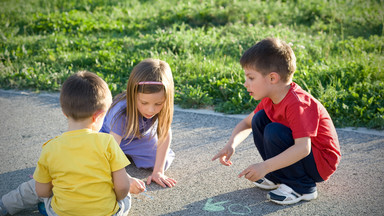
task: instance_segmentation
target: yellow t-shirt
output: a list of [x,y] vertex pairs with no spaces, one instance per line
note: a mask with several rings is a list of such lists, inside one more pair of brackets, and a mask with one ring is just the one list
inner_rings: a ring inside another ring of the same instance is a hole
[[52,181],[53,187],[52,209],[59,215],[74,215],[78,216],[93,215],[112,215],[117,212],[119,208],[113,188],[112,172],[119,170],[130,164],[128,160],[112,136],[108,134],[95,132],[89,129],[82,129],[80,130],[66,132],[44,144],[36,169],[33,176],[36,181],[42,183],[48,183]]

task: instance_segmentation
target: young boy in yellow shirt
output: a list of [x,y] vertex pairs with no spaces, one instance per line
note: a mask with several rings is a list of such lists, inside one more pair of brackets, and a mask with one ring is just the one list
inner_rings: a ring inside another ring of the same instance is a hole
[[340,159],[340,150],[337,133],[330,117],[323,105],[298,85],[291,81],[296,68],[296,59],[291,47],[279,39],[268,38],[259,42],[244,53],[240,60],[241,65],[244,70],[246,78],[244,85],[251,96],[256,100],[261,100],[256,109],[236,126],[226,146],[214,156],[211,160],[219,159],[222,164],[228,166],[232,164],[230,159],[238,145],[252,132],[255,144],[264,162],[253,164],[240,173],[239,177],[243,176],[254,183],[259,188],[271,190],[266,197],[277,204],[292,204],[304,200],[311,200],[317,198],[316,182],[326,181],[335,171]]
[[[81,71],[71,76],[64,82],[60,94],[60,102],[62,110],[68,121],[68,131],[48,141],[44,145],[33,176],[34,180],[21,184],[18,189],[3,196],[2,202],[7,211],[12,214],[40,201],[44,202],[45,210],[48,215],[127,215],[131,204],[129,191],[130,185],[139,183],[126,173],[125,167],[130,163],[112,135],[98,132],[102,126],[105,115],[112,102],[112,96],[107,84],[95,74],[87,71]],[[134,185],[135,188],[145,189],[145,185]]]

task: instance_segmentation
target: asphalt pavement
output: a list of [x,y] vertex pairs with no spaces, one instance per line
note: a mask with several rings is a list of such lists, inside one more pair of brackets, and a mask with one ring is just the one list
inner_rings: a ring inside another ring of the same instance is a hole
[[[211,112],[176,109],[172,126],[173,136],[171,147],[176,154],[176,158],[166,175],[175,178],[178,182],[175,188],[162,188],[154,183],[146,187],[148,191],[144,194],[132,195],[133,204],[129,215],[270,215],[383,215],[384,209],[384,131],[370,131],[362,132],[352,129],[337,129],[342,153],[342,158],[337,171],[327,182],[318,184],[319,197],[315,200],[286,206],[277,205],[266,200],[267,191],[259,189],[246,179],[236,177],[240,172],[251,164],[262,160],[257,152],[250,135],[237,149],[232,159],[233,165],[229,167],[222,166],[217,160],[212,163],[211,159],[227,142],[232,130],[241,119],[237,116],[224,115]],[[48,140],[66,131],[66,120],[62,114],[59,104],[59,97],[57,93],[35,93],[0,89],[0,196],[15,188],[21,183],[30,179],[36,165],[41,149],[42,144]],[[145,180],[151,171],[137,168],[131,165],[126,168],[130,175]],[[39,215],[37,208],[28,209],[16,215],[29,216]]]

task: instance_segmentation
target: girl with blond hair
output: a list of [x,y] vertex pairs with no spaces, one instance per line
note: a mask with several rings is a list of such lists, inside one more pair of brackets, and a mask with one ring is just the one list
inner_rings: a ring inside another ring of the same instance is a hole
[[126,90],[115,97],[114,101],[105,118],[101,132],[109,133],[114,136],[123,151],[131,161],[139,168],[148,168],[154,170],[147,180],[147,185],[154,181],[163,187],[172,187],[176,184],[175,180],[164,175],[164,171],[169,167],[175,157],[174,152],[170,149],[171,137],[172,139],[171,125],[173,117],[174,88],[174,84],[171,70],[167,62],[156,59],[145,59],[135,66],[132,71],[129,78]]

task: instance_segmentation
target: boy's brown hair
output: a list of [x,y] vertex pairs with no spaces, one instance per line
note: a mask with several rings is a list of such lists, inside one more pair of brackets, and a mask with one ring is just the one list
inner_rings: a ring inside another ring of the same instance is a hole
[[105,81],[95,74],[87,71],[79,71],[68,78],[64,83],[61,89],[60,96],[60,102],[63,113],[67,116],[75,120],[82,120],[90,117],[99,110],[103,110],[107,111],[112,99],[111,93]]
[[296,69],[296,58],[293,51],[290,46],[283,41],[276,38],[266,38],[253,46],[246,51],[242,56],[240,60],[240,63],[243,68],[248,68],[253,69],[261,73],[265,76],[271,72],[277,72],[280,76],[282,81],[286,82],[290,81]]

